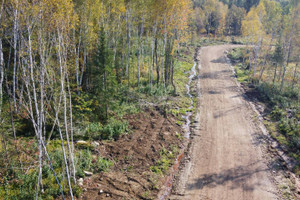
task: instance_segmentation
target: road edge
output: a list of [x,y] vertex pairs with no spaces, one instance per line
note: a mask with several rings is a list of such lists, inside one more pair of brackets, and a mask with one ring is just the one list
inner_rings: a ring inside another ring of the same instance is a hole
[[[284,178],[289,179],[294,186],[295,192],[294,190],[293,194],[296,199],[300,199],[300,181],[297,177],[292,171],[295,162],[283,151],[279,143],[273,138],[271,136],[268,130],[265,126],[263,122],[263,118],[262,114],[256,104],[254,104],[246,94],[245,90],[237,79],[235,70],[228,55],[229,49],[228,49],[224,51],[224,56],[226,60],[227,63],[231,69],[233,74],[234,74],[234,80],[239,89],[239,91],[243,96],[247,105],[251,108],[252,111],[256,114],[257,120],[253,120],[253,123],[258,125],[259,130],[260,130],[267,139],[265,145],[272,148],[276,152],[276,156],[277,156],[282,160],[284,161],[285,166],[282,166],[287,169],[286,171],[282,170],[280,172],[279,176],[281,176]],[[280,188],[277,186],[280,184],[274,177],[274,175],[270,176],[276,187],[276,188],[281,196],[285,192]],[[270,153],[274,153],[274,151],[271,152],[269,148],[265,149]],[[268,165],[270,161],[265,158],[264,158]],[[273,171],[273,173],[277,173],[275,172]]]

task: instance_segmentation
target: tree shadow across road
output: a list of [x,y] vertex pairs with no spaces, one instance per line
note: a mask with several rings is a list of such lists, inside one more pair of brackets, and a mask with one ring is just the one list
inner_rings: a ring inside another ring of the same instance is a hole
[[237,111],[235,110],[239,110],[243,107],[241,106],[236,106],[229,108],[230,109],[220,111],[217,113],[213,114],[214,118],[218,118],[228,115],[232,112]]
[[228,63],[225,58],[226,57],[222,56],[218,58],[210,61],[210,62],[214,63],[227,64],[228,64]]
[[[223,185],[229,182],[233,182],[231,184],[231,189],[239,188],[243,188],[244,191],[250,191],[254,190],[254,185],[244,184],[248,182],[246,181],[256,174],[263,171],[267,171],[269,169],[263,169],[260,165],[256,166],[259,162],[255,162],[246,166],[238,166],[238,167],[226,170],[220,173],[216,173],[204,174],[200,177],[194,180],[194,183],[187,185],[187,190],[189,190],[202,189],[206,187],[211,188],[217,187],[219,185]],[[260,184],[255,184],[256,188]]]

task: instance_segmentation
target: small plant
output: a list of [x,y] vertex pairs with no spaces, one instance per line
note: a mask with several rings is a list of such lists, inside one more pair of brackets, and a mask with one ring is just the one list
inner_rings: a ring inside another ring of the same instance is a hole
[[286,115],[284,111],[277,106],[275,106],[271,113],[271,117],[272,119],[277,121],[281,119],[282,117]]
[[110,160],[104,159],[106,158],[98,157],[96,161],[93,163],[92,167],[95,173],[96,172],[101,172],[106,171],[113,166],[113,162]]
[[92,165],[92,155],[90,151],[91,150],[86,149],[84,150],[79,151],[77,155],[77,159],[75,160],[76,166],[76,176],[83,177],[85,176],[84,172],[82,171],[86,170],[90,170]]
[[105,126],[104,125],[101,131],[100,138],[101,139],[117,139],[121,136],[120,135],[128,131],[128,122],[124,122],[119,120],[113,119],[115,118],[110,118],[108,122]]
[[[161,156],[159,160],[157,161],[155,166],[151,166],[150,169],[153,172],[157,174],[161,175],[168,170],[171,165],[172,159],[176,158],[175,157],[175,153],[164,148],[163,147],[160,151],[160,156]],[[173,149],[171,150],[176,150],[173,146]]]
[[176,136],[178,139],[182,139],[182,135],[180,133],[176,132]]
[[185,123],[182,121],[181,121],[177,120],[176,123],[177,125],[181,126]]

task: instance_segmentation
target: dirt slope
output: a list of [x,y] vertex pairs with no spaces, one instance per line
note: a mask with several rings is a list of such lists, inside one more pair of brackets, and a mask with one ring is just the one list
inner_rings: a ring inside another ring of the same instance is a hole
[[243,98],[235,82],[230,66],[226,64],[224,53],[230,46],[222,46],[203,47],[201,51],[200,87],[201,91],[200,100],[200,119],[196,119],[200,124],[200,129],[196,131],[191,151],[191,166],[189,171],[185,174],[186,180],[180,184],[184,184],[184,191],[179,195],[171,196],[170,199],[186,199],[191,200],[195,199],[216,200],[261,200],[278,199],[275,187],[269,177],[270,172],[264,160],[260,146],[261,141],[257,139],[256,135],[259,131],[255,124],[253,113]]
[[142,112],[137,114],[127,116],[126,118],[129,122],[132,132],[131,134],[124,135],[116,141],[99,141],[100,145],[95,151],[103,157],[114,160],[114,167],[107,172],[103,172],[84,179],[83,190],[84,191],[82,195],[79,199],[84,200],[99,200],[103,199],[107,200],[140,199],[154,199],[157,195],[159,190],[165,182],[164,178],[154,173],[150,172],[150,167],[155,165],[160,158],[160,153],[163,148],[168,152],[173,151],[172,147],[179,147],[181,142],[175,134],[181,132],[181,128],[176,123],[176,119],[172,116],[166,115],[158,108],[156,109],[146,109]]

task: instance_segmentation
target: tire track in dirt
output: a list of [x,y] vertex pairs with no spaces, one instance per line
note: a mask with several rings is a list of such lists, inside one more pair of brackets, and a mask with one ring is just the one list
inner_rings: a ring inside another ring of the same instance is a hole
[[200,114],[196,120],[200,122],[200,130],[195,130],[191,150],[190,171],[184,176],[187,178],[185,185],[178,188],[184,188],[184,191],[177,195],[171,196],[170,199],[184,199],[191,200],[195,199],[224,200],[261,200],[278,199],[276,188],[270,178],[270,170],[267,166],[266,162],[263,158],[263,154],[261,150],[259,141],[256,141],[255,136],[261,131],[256,125],[253,119],[253,111],[251,110],[241,94],[234,80],[232,72],[225,59],[224,52],[233,46],[227,45],[218,46],[204,47],[201,51],[201,66],[199,83],[201,92],[200,101]]

